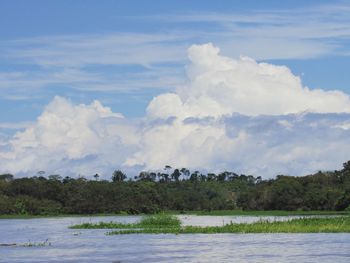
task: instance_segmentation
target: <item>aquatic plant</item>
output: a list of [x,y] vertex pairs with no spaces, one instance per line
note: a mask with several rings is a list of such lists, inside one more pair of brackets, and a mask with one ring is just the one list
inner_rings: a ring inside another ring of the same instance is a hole
[[69,228],[74,229],[124,229],[147,228],[159,228],[172,227],[172,228],[181,226],[181,222],[175,215],[165,214],[155,214],[157,215],[146,216],[142,217],[140,221],[135,223],[129,223],[109,222],[89,223],[85,223],[77,225],[74,225]]
[[46,241],[40,242],[32,242],[29,240],[28,242],[24,243],[2,243],[1,242],[0,247],[38,247],[51,246],[51,242],[49,242],[49,239],[44,240]]
[[51,241],[50,243],[49,239],[44,240],[46,241],[40,242],[31,242],[30,239],[27,243],[17,244],[16,245],[16,246],[27,247],[40,247],[51,246]]
[[224,210],[202,211],[186,211],[186,213],[185,214],[202,216],[200,215],[213,216],[307,216],[316,215],[314,216],[321,215],[350,215],[350,205],[348,211],[332,211],[324,210],[320,211],[315,210],[307,211],[299,210],[295,211],[275,210],[265,210],[267,211],[262,210],[258,211],[252,210],[253,211],[239,210]]
[[154,227],[158,228],[169,227],[180,227],[181,225],[181,221],[175,215],[165,214],[158,214],[154,215],[148,216],[142,218],[139,224],[139,226],[144,227]]
[[253,223],[231,223],[221,226],[200,227],[198,226],[186,226],[155,228],[123,229],[107,232],[106,235],[125,234],[170,234],[204,234],[227,233],[335,233],[350,232],[350,217],[328,217],[324,218],[305,218],[293,219],[286,221],[276,221],[272,222],[263,220]]
[[145,216],[139,222],[126,224],[115,222],[100,222],[95,224],[91,223],[86,223],[72,226],[69,228],[78,229],[118,229],[107,233],[108,235],[117,234],[128,234],[145,233],[149,234],[172,233],[176,234],[197,233],[213,234],[214,233],[322,233],[329,233],[350,232],[350,216],[316,217],[308,217],[296,218],[285,221],[274,221],[262,220],[252,223],[235,223],[231,222],[220,226],[209,226],[205,227],[195,226],[182,226],[180,221],[176,216],[167,214],[157,214],[159,215]]

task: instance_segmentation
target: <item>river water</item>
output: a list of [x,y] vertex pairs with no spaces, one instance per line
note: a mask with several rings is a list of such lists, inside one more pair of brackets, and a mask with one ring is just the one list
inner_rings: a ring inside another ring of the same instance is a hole
[[[319,262],[346,263],[350,262],[350,234],[182,234],[178,235],[172,234],[158,234],[114,235],[110,236],[104,235],[108,230],[80,230],[68,229],[70,225],[86,222],[112,221],[127,222],[134,222],[140,219],[136,216],[117,216],[113,217],[75,217],[24,219],[0,219],[0,244],[19,244],[16,246],[0,247],[0,262],[112,262],[116,263],[129,262],[260,262]],[[216,216],[179,216],[185,225],[220,225],[231,222],[253,222],[260,219],[275,220],[285,220],[291,217]],[[32,244],[37,245],[30,247],[21,246],[25,244]],[[46,241],[46,246],[36,246]]]

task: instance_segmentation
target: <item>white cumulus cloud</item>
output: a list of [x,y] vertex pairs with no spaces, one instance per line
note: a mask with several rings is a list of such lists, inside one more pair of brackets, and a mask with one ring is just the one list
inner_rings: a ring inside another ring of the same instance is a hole
[[349,143],[350,103],[348,95],[339,91],[326,91],[304,87],[299,77],[295,76],[287,67],[257,62],[250,58],[244,57],[236,59],[221,56],[218,48],[210,44],[192,46],[188,51],[190,62],[186,69],[188,77],[187,84],[178,88],[175,93],[165,93],[156,97],[149,103],[145,117],[139,120],[127,119],[96,101],[88,105],[83,104],[75,105],[65,98],[55,97],[35,122],[8,140],[2,140],[0,147],[0,172],[10,172],[22,174],[32,174],[39,170],[66,175],[79,174],[89,175],[100,173],[108,177],[114,169],[119,168],[134,172],[143,169],[158,169],[167,165],[214,171],[230,170],[242,173],[249,173],[269,177],[279,174],[301,175],[323,169],[337,169],[350,155]]
[[188,85],[182,87],[177,90],[177,94],[164,94],[155,98],[150,104],[148,109],[151,116],[162,117],[166,114],[181,117],[198,116],[219,116],[236,112],[248,115],[259,115],[263,114],[272,115],[295,113],[303,111],[309,111],[321,113],[350,112],[350,99],[348,95],[339,91],[326,91],[319,89],[312,90],[303,86],[299,77],[294,75],[289,68],[265,63],[258,63],[249,57],[242,57],[236,60],[219,55],[219,49],[211,44],[194,45],[187,50],[191,62],[187,69],[189,81]]
[[238,114],[216,118],[188,118],[182,121],[177,120],[172,123],[162,123],[154,126],[143,134],[141,149],[131,158],[126,163],[130,165],[144,165],[149,169],[161,167],[167,164],[177,167],[187,167],[215,171],[229,170],[244,173],[260,175],[265,178],[280,174],[302,175],[320,170],[338,169],[349,156],[350,131],[341,125],[345,122],[350,120],[350,114],[329,113],[325,114],[307,113],[294,114],[273,116],[249,116]]
[[122,124],[125,122],[122,114],[114,113],[107,107],[102,106],[99,101],[95,101],[89,105],[73,105],[69,100],[59,97],[55,97],[52,102],[47,105],[44,111],[34,124],[27,128],[22,132],[17,132],[12,139],[2,146],[0,153],[0,162],[2,171],[33,173],[40,170],[44,170],[54,172],[67,171],[71,174],[99,172],[103,171],[109,166],[115,165],[121,162],[123,155],[128,151],[125,146],[135,139],[130,134],[128,125]]

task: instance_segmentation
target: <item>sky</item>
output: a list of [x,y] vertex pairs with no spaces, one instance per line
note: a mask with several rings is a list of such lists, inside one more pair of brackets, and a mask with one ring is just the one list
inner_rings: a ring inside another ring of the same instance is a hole
[[19,176],[34,175],[39,171],[75,176],[80,175],[89,176],[98,173],[108,178],[114,169],[122,169],[130,174],[143,170],[160,169],[166,165],[216,172],[228,170],[270,178],[279,174],[302,175],[322,170],[339,169],[350,153],[346,146],[349,141],[350,117],[350,79],[347,72],[350,67],[350,1],[151,1],[15,1],[0,1],[0,172],[10,172]]

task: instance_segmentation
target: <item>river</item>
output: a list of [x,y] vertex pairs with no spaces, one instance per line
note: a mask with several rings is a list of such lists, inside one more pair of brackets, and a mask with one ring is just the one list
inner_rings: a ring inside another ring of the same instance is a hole
[[[139,216],[116,216],[112,217],[73,217],[22,219],[0,219],[0,244],[18,244],[14,246],[0,246],[0,262],[112,262],[116,263],[139,262],[273,262],[319,262],[346,263],[350,262],[350,234],[228,234],[159,234],[115,235],[109,236],[105,235],[107,230],[84,230],[68,229],[71,225],[86,222],[112,221],[127,222],[134,222],[138,220]],[[275,220],[285,220],[291,217],[222,216],[179,216],[185,225],[220,225],[231,222],[253,222],[260,219]],[[34,246],[22,246],[25,244]]]

